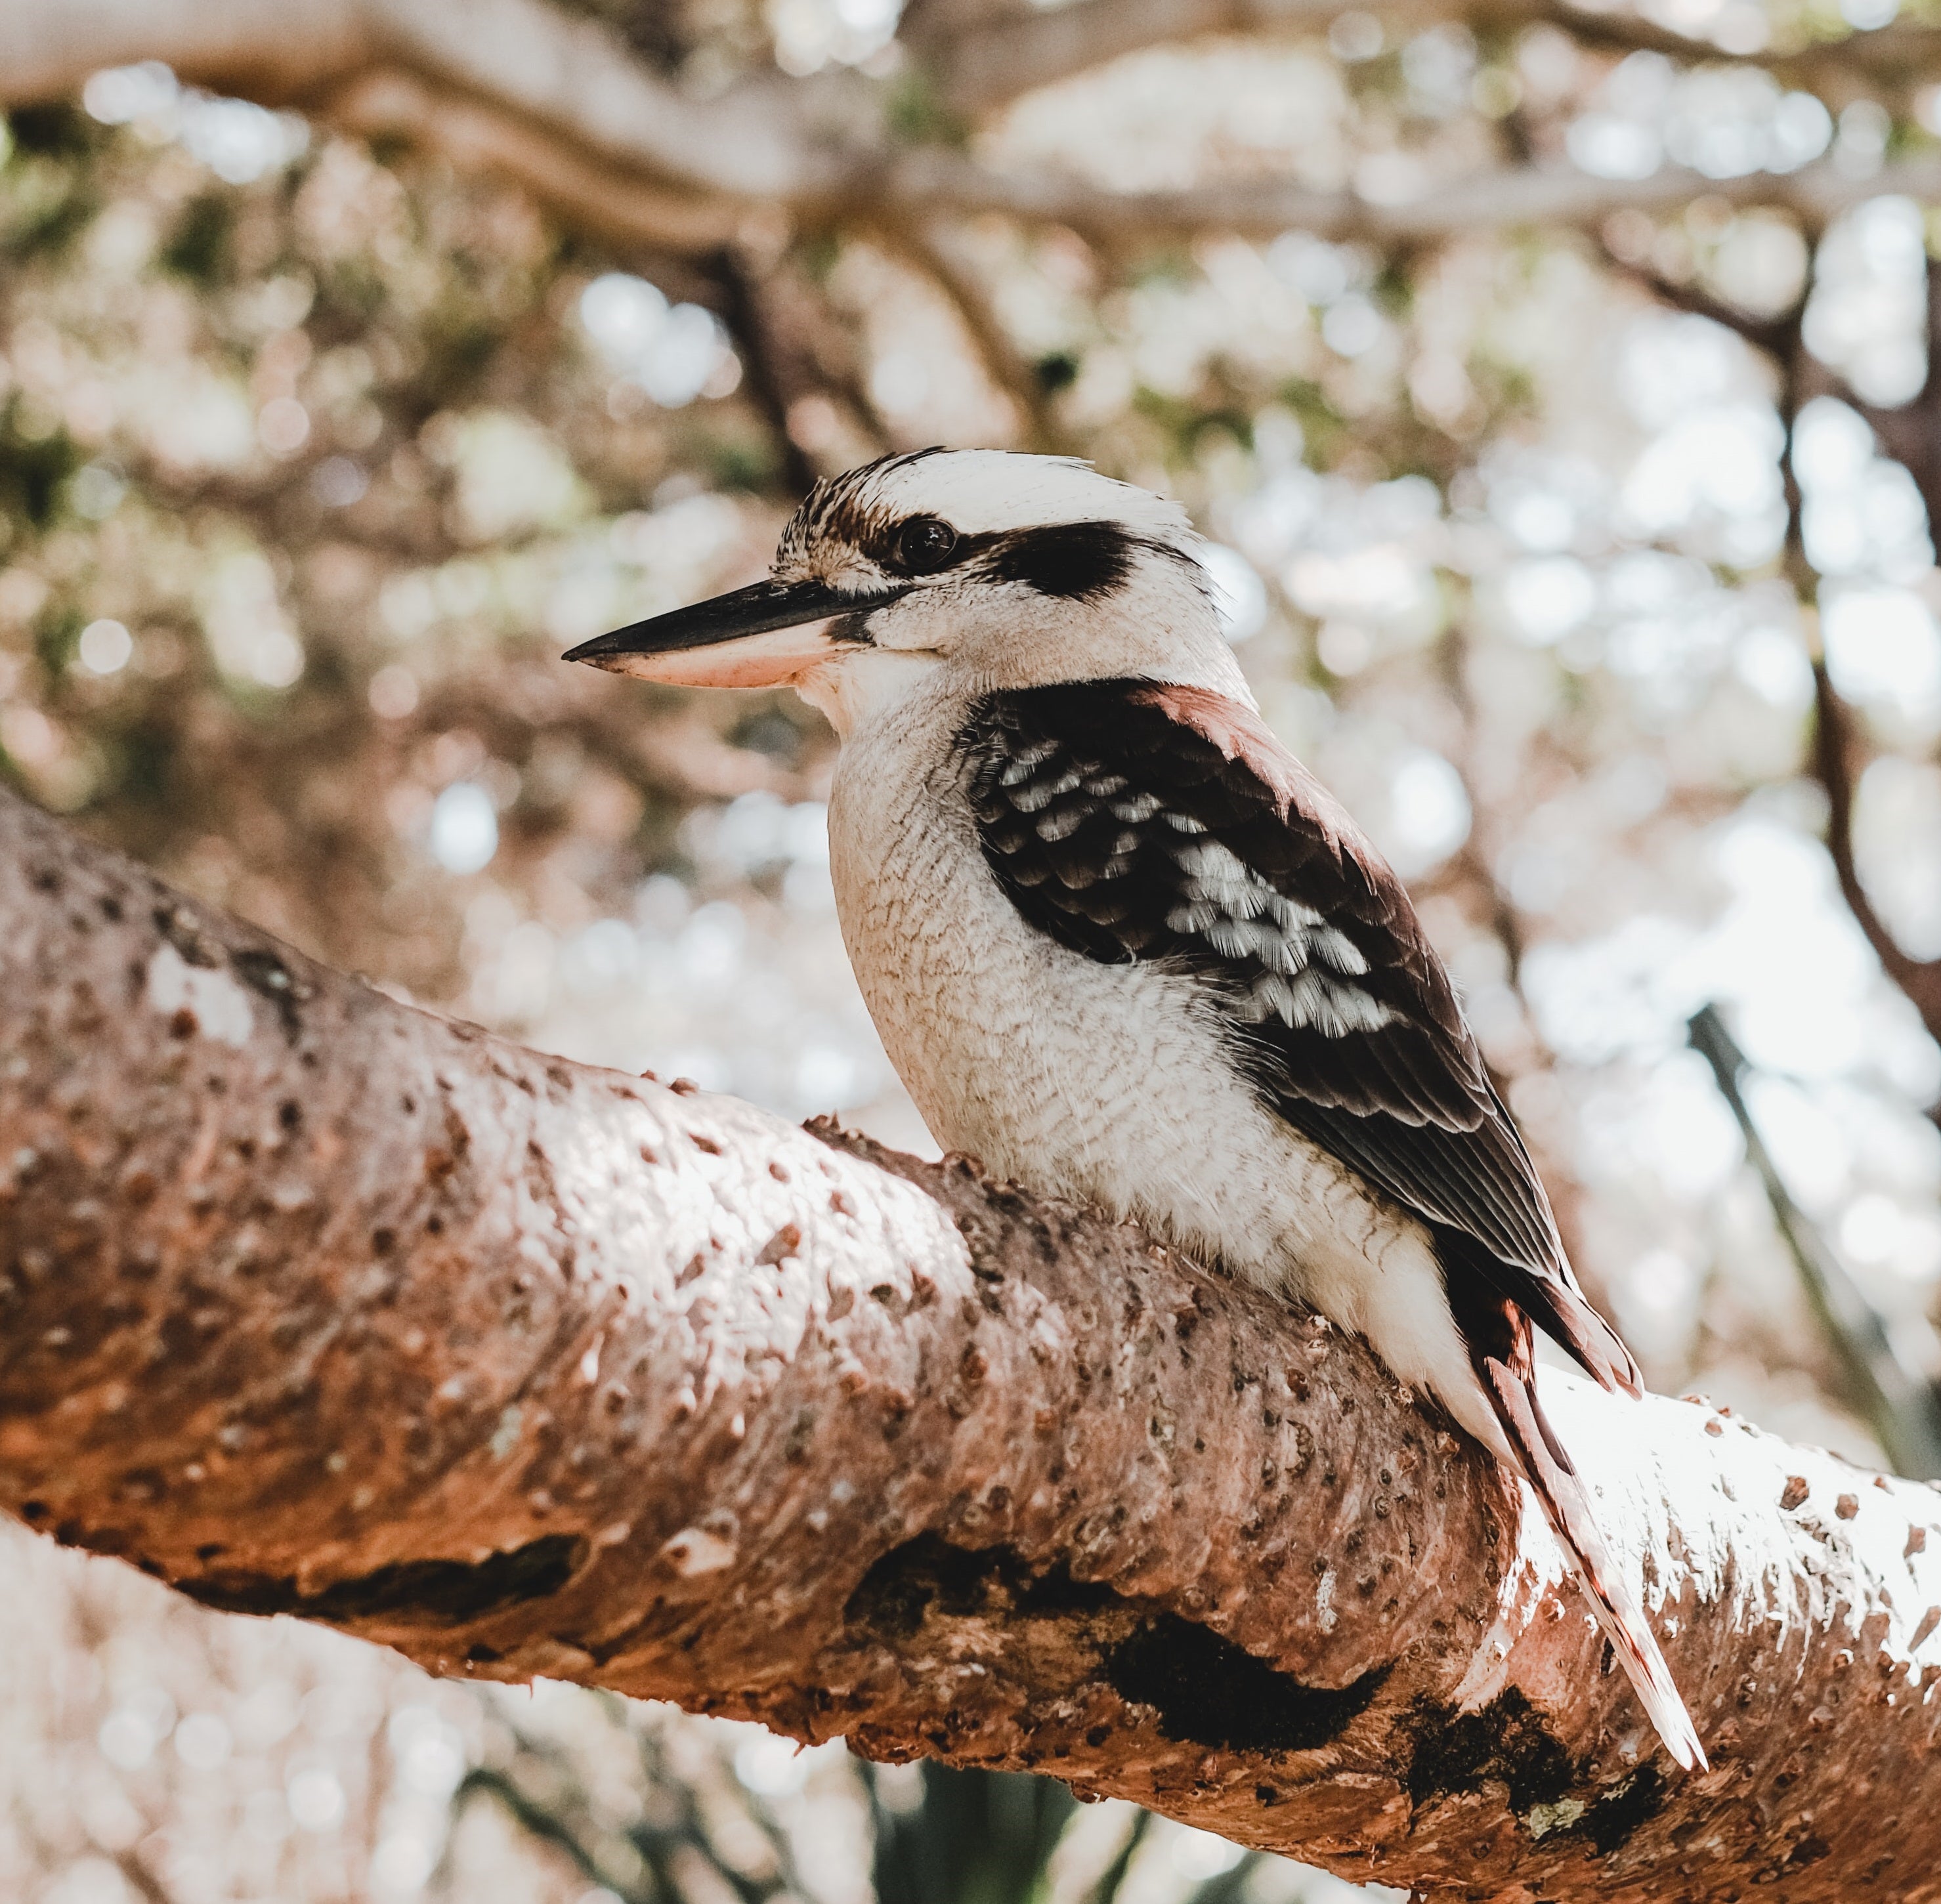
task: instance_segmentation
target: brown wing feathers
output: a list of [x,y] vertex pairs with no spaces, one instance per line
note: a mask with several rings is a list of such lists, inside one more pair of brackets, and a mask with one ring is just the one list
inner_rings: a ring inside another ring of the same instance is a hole
[[1106,964],[1160,959],[1202,978],[1224,1007],[1234,1049],[1263,1099],[1305,1135],[1426,1224],[1477,1380],[1653,1722],[1681,1765],[1704,1763],[1697,1737],[1634,1594],[1606,1549],[1584,1487],[1542,1412],[1536,1385],[1532,1322],[1545,1328],[1603,1386],[1639,1392],[1638,1373],[1625,1346],[1577,1290],[1532,1159],[1490,1081],[1444,972],[1399,882],[1343,811],[1244,706],[1203,691],[1126,680],[1013,692],[988,697],[958,738],[986,862],[1023,917],[1066,946]]
[[1342,808],[1244,705],[1203,690],[1126,680],[1020,690],[989,696],[959,738],[969,764],[968,790],[988,863],[1022,915],[1056,940],[1102,963],[1165,959],[1203,976],[1226,1007],[1236,1051],[1265,1099],[1307,1137],[1429,1224],[1449,1278],[1469,1277],[1516,1302],[1605,1385],[1636,1389],[1631,1358],[1575,1287],[1542,1186],[1519,1133],[1493,1091],[1444,973],[1399,882]]

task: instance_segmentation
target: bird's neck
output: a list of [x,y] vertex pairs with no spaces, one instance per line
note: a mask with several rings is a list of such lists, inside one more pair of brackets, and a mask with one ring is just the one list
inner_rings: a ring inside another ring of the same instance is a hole
[[933,698],[945,685],[945,662],[936,654],[873,649],[845,655],[799,678],[794,684],[799,693],[824,716],[845,745],[858,734],[896,716],[915,698]]
[[1074,680],[1138,679],[1211,692],[1257,711],[1253,696],[1230,646],[1211,628],[1201,640],[1122,640],[1087,649],[1075,643],[1068,673],[1047,665],[1044,654],[1014,659],[1001,650],[986,649],[972,660],[915,652],[871,650],[848,654],[797,680],[796,689],[827,719],[844,744],[884,726],[907,731],[916,711],[955,706],[966,716],[973,705],[989,694],[1057,685]]

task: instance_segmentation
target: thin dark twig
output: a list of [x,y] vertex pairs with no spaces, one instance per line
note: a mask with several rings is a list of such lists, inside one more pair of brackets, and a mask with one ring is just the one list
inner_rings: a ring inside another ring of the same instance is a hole
[[1062,439],[1044,382],[1008,333],[992,301],[986,284],[959,253],[950,235],[930,222],[914,220],[884,222],[881,235],[902,253],[910,266],[931,280],[955,307],[990,381],[1016,405],[1030,449],[1053,451],[1068,447]]
[[1606,243],[1599,247],[1608,266],[1649,292],[1655,299],[1681,312],[1706,318],[1735,333],[1751,346],[1776,356],[1784,353],[1796,333],[1799,307],[1803,304],[1805,293],[1787,313],[1772,317],[1761,317],[1708,292],[1701,285],[1675,280],[1646,264],[1621,258]]
[[730,250],[719,255],[714,275],[722,307],[720,316],[740,345],[750,397],[769,424],[775,439],[784,484],[792,496],[805,496],[821,472],[790,433],[787,377],[777,363],[777,346],[763,303],[763,289],[755,267]]
[[1114,1904],[1135,1857],[1153,1822],[1153,1814],[1142,1809],[1138,1811],[1112,1862],[1099,1878],[1087,1899],[1087,1904]]
[[1227,1871],[1206,1881],[1191,1896],[1188,1904],[1238,1904],[1253,1871],[1263,1860],[1263,1854],[1249,1851]]
[[[1843,900],[1891,981],[1913,1004],[1930,1035],[1941,1040],[1941,959],[1921,960],[1906,952],[1881,917],[1859,874],[1854,828],[1863,740],[1857,721],[1832,680],[1822,643],[1816,637],[1812,657],[1816,714],[1808,767],[1825,793],[1828,804],[1826,843]],[[1927,428],[1910,433],[1904,419],[1895,425],[1900,446],[1882,434],[1883,445],[1909,469],[1927,509],[1930,539],[1941,534],[1941,445],[1928,442],[1941,423],[1941,272],[1928,267],[1928,371],[1924,390],[1917,400]],[[1781,408],[1786,445],[1783,466],[1788,518],[1786,548],[1787,570],[1803,602],[1816,604],[1818,582],[1804,548],[1802,491],[1794,464],[1795,424],[1803,396],[1805,346],[1796,324],[1787,355],[1782,360]],[[1843,392],[1882,432],[1878,414]]]
[[456,1813],[474,1796],[484,1796],[500,1802],[522,1828],[535,1837],[560,1849],[589,1882],[616,1891],[626,1904],[656,1904],[662,1893],[658,1881],[646,1890],[620,1885],[561,1817],[521,1791],[510,1778],[492,1768],[475,1767],[468,1771],[454,1794],[452,1807]]
[[[1819,579],[1805,549],[1803,495],[1795,458],[1796,424],[1805,401],[1822,386],[1831,386],[1872,426],[1884,449],[1906,468],[1924,499],[1931,538],[1941,545],[1941,272],[1929,264],[1926,312],[1928,368],[1922,390],[1906,405],[1891,411],[1866,403],[1842,381],[1810,362],[1803,336],[1804,295],[1783,318],[1756,319],[1696,287],[1678,283],[1649,268],[1609,255],[1612,264],[1668,304],[1717,321],[1774,358],[1779,374],[1778,408],[1784,431],[1781,472],[1787,515],[1783,562],[1787,577],[1810,617],[1817,611]],[[1854,829],[1861,739],[1857,721],[1831,680],[1822,646],[1816,637],[1811,644],[1816,714],[1808,764],[1829,802],[1826,843],[1842,899],[1891,982],[1911,1001],[1930,1035],[1941,1041],[1941,959],[1921,960],[1906,952],[1882,920],[1858,873]]]
[[698,1853],[744,1904],[762,1904],[784,1890],[794,1890],[805,1899],[810,1894],[796,1881],[793,1860],[780,1832],[757,1819],[776,1859],[778,1874],[774,1878],[755,1878],[729,1863],[721,1855],[691,1787],[670,1769],[659,1740],[646,1728],[632,1728],[646,1783],[673,1805],[677,1815],[671,1825],[635,1824],[627,1833],[630,1841],[657,1873],[666,1890],[678,1896],[680,1889],[673,1869],[674,1858],[684,1848]]
[[1842,1368],[1850,1399],[1869,1424],[1897,1472],[1914,1478],[1941,1478],[1941,1399],[1927,1377],[1904,1364],[1891,1343],[1884,1321],[1813,1222],[1794,1201],[1766,1147],[1744,1096],[1743,1081],[1752,1068],[1715,1007],[1708,1004],[1692,1018],[1687,1029],[1690,1044],[1709,1064],[1718,1087],[1740,1126],[1750,1160],[1761,1179],[1774,1218],[1815,1314]]

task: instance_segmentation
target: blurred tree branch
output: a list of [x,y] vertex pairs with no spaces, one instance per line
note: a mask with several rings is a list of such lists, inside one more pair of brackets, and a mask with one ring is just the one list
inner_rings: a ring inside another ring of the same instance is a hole
[[[882,1774],[870,1777],[874,1842],[870,1882],[875,1904],[977,1904],[983,1899],[1029,1899],[1044,1895],[1046,1867],[1075,1808],[1071,1794],[1058,1783],[980,1768],[952,1772],[940,1766],[925,1766],[915,1804],[898,1810],[884,1802]],[[1150,1814],[1140,1813],[1128,1829],[1129,1845],[1136,1845],[1149,1824]]]
[[1044,453],[1069,449],[1055,417],[1047,387],[1011,338],[995,308],[987,285],[965,252],[958,234],[942,221],[917,221],[886,225],[885,235],[903,257],[942,289],[956,309],[979,361],[993,386],[1010,400],[1021,425],[1019,447]]
[[[1121,193],[1081,179],[1001,173],[950,144],[906,142],[885,87],[851,72],[744,76],[710,99],[689,96],[604,25],[533,0],[481,0],[463,10],[426,0],[16,0],[0,17],[0,105],[59,96],[103,66],[157,57],[184,78],[274,104],[297,104],[361,133],[402,135],[514,176],[546,202],[603,235],[689,252],[717,249],[752,217],[781,212],[810,227],[857,215],[915,219],[990,212],[1065,224],[1091,236],[1172,235],[1215,228],[1264,236],[1297,227],[1325,237],[1398,242],[1532,224],[1593,225],[1619,209],[1670,207],[1698,197],[1790,207],[1814,222],[1879,194],[1941,194],[1941,158],[1910,157],[1868,175],[1824,160],[1791,173],[1716,179],[1674,166],[1638,180],[1602,179],[1557,163],[1491,169],[1397,201],[1310,189],[1285,179],[1237,179],[1173,191]],[[1308,0],[1091,0],[1050,13],[934,9],[914,16],[912,41],[953,110],[985,112],[1019,91],[1160,41],[1243,26],[1319,26],[1340,9]],[[1620,31],[1639,45],[1666,39],[1696,60],[1712,50],[1639,22],[1546,3],[1516,17],[1549,21],[1592,41]],[[1859,34],[1797,57],[1824,64],[1884,36]]]
[[[720,189],[750,199],[817,194],[837,188],[844,168],[838,147],[816,137],[796,85],[778,74],[744,81],[713,101],[695,101],[665,81],[607,27],[534,0],[475,0],[458,9],[433,0],[241,0],[213,7],[188,0],[80,0],[76,5],[11,6],[0,27],[0,63],[12,99],[43,98],[70,90],[100,66],[152,57],[168,61],[185,79],[228,87],[246,96],[295,104],[368,72],[393,66],[524,119],[594,160],[650,174],[689,188]],[[830,87],[809,88],[827,112]]]
[[492,171],[516,182],[573,225],[611,243],[646,246],[684,255],[714,252],[736,237],[740,215],[734,201],[708,191],[672,188],[651,178],[620,174],[598,153],[505,111],[497,101],[480,100],[402,68],[386,66],[326,85],[310,103],[329,122],[365,139],[400,139],[441,154],[462,168]]
[[112,1854],[112,1863],[136,1894],[148,1904],[179,1904],[175,1894],[162,1881],[138,1849],[127,1847]]
[[1924,343],[1927,368],[1921,388],[1905,402],[1892,406],[1872,403],[1843,388],[1840,394],[1870,424],[1884,453],[1908,469],[1921,497],[1932,539],[1941,548],[1941,274],[1930,256],[1926,266]]
[[[1941,545],[1941,270],[1926,261],[1926,374],[1922,389],[1906,405],[1891,409],[1868,402],[1808,351],[1804,335],[1810,270],[1788,308],[1762,317],[1742,310],[1695,283],[1671,279],[1645,262],[1615,256],[1606,244],[1606,261],[1664,304],[1726,327],[1773,361],[1779,386],[1777,408],[1785,438],[1781,464],[1787,515],[1782,551],[1784,572],[1806,611],[1814,708],[1805,764],[1827,798],[1826,842],[1842,898],[1890,980],[1913,1005],[1930,1035],[1941,1041],[1941,960],[1921,960],[1907,953],[1882,918],[1860,876],[1855,848],[1855,803],[1863,744],[1858,720],[1832,681],[1817,623],[1819,578],[1806,553],[1803,490],[1793,457],[1797,419],[1808,397],[1829,389],[1868,420],[1883,449],[1906,467],[1923,500],[1930,537]],[[1941,1472],[1933,1384],[1897,1352],[1884,1320],[1790,1193],[1767,1149],[1740,1087],[1748,1065],[1715,1008],[1707,1005],[1689,1022],[1689,1041],[1710,1065],[1719,1091],[1732,1111],[1822,1334],[1832,1352],[1848,1398],[1901,1472],[1932,1476]]]
[[[1924,1883],[1941,1705],[1932,1695],[1941,1581],[1935,1498],[1686,1405],[1647,1401],[1610,1432],[1609,1400],[1560,1381],[1550,1396],[1603,1493],[1614,1549],[1646,1569],[1672,1661],[1716,1761],[1704,1779],[1667,1780],[1539,1520],[1353,1342],[1094,1218],[990,1182],[968,1163],[925,1166],[719,1099],[548,1059],[390,1001],[165,887],[9,797],[0,802],[0,909],[10,920],[0,1082],[0,1502],[64,1542],[124,1557],[213,1607],[323,1619],[454,1675],[565,1677],[852,1743],[867,1754],[1053,1771],[1086,1792],[1120,1793],[1233,1838],[1394,1883],[1527,1884],[1555,1900],[1661,1896],[1702,1830],[1707,1894],[1772,1872],[1798,1903]],[[1771,1725],[1765,1685],[1793,1687],[1805,1728]]]
[[939,78],[943,99],[964,117],[979,117],[1035,90],[1151,47],[1215,35],[1316,32],[1349,11],[1374,16],[1395,38],[1446,20],[1459,19],[1478,31],[1509,32],[1534,25],[1552,26],[1593,49],[1625,52],[1649,50],[1680,61],[1758,65],[1787,81],[1848,96],[1886,84],[1910,85],[1931,71],[1941,34],[1925,22],[1908,20],[1750,58],[1735,55],[1628,10],[1574,5],[1564,0],[1374,0],[1352,7],[1347,0],[1087,0],[1047,11],[1012,2],[958,8],[912,7],[903,38]]
[[[590,1797],[568,1753],[512,1725],[507,1727],[513,1750],[507,1765],[472,1766],[453,1796],[455,1812],[481,1796],[498,1802],[527,1832],[561,1850],[586,1881],[613,1891],[627,1904],[668,1904],[696,1895],[731,1896],[739,1904],[763,1904],[781,1893],[798,1904],[817,1904],[816,1893],[798,1869],[787,1837],[759,1802],[748,1801],[741,1816],[758,1831],[769,1869],[754,1875],[726,1855],[693,1789],[673,1771],[656,1740],[645,1729],[629,1723],[624,1710],[618,1715],[614,1743],[631,1743],[638,1759],[646,1806],[638,1817],[619,1817]],[[683,1881],[684,1862],[692,1860],[703,1867],[711,1882],[702,1888]]]
[[1085,1904],[1115,1904],[1137,1852],[1150,1827],[1152,1814],[1142,1811],[1135,1817],[1111,1861],[1090,1892]]
[[1941,959],[1920,959],[1906,952],[1878,912],[1860,875],[1855,850],[1854,813],[1861,744],[1854,712],[1834,686],[1823,652],[1813,659],[1816,715],[1811,759],[1811,772],[1826,793],[1828,802],[1827,842],[1842,896],[1890,980],[1912,1001],[1930,1035],[1941,1041]]
[[[1787,572],[1804,603],[1816,603],[1818,579],[1805,555],[1801,488],[1792,464],[1791,444],[1795,420],[1807,399],[1824,390],[1836,395],[1867,421],[1884,452],[1906,469],[1923,500],[1930,539],[1941,548],[1941,270],[1930,258],[1926,266],[1926,374],[1921,389],[1904,404],[1889,407],[1869,402],[1810,355],[1803,337],[1807,288],[1787,310],[1762,317],[1741,310],[1696,283],[1673,280],[1644,263],[1618,258],[1605,246],[1606,261],[1667,305],[1720,323],[1773,359],[1781,387],[1781,414],[1788,444],[1784,461],[1788,518],[1785,541]],[[1929,1035],[1941,1041],[1941,959],[1921,959],[1906,952],[1878,912],[1860,875],[1854,839],[1856,797],[1866,747],[1860,723],[1832,679],[1822,643],[1815,639],[1811,655],[1815,713],[1806,764],[1827,797],[1826,842],[1842,897],[1891,980],[1912,1003]]]
[[[1930,1035],[1941,1041],[1941,959],[1919,959],[1903,949],[1867,892],[1858,866],[1854,831],[1857,793],[1864,763],[1864,741],[1858,719],[1836,687],[1821,640],[1813,652],[1815,718],[1809,766],[1828,799],[1827,841],[1842,897],[1891,980],[1913,1004]],[[1838,392],[1871,426],[1882,451],[1906,468],[1922,499],[1930,542],[1941,549],[1941,270],[1930,255],[1925,261],[1927,370],[1922,387],[1906,404],[1891,408],[1868,402],[1841,384]],[[1788,456],[1790,541],[1799,549],[1796,567],[1805,567],[1802,500]],[[1796,321],[1790,377],[1798,386],[1807,355]],[[1789,442],[1796,402],[1787,412]]]
[[1927,1478],[1941,1476],[1941,1415],[1933,1383],[1897,1351],[1888,1324],[1792,1195],[1768,1151],[1742,1088],[1752,1069],[1715,1006],[1707,1004],[1692,1018],[1687,1028],[1690,1045],[1704,1058],[1744,1139],[1750,1161],[1762,1183],[1784,1244],[1799,1270],[1803,1288],[1838,1359],[1848,1398],[1900,1473]]
[[1820,221],[1862,200],[1897,192],[1923,199],[1941,194],[1941,159],[1921,157],[1897,162],[1863,179],[1826,161],[1784,175],[1754,173],[1719,181],[1673,166],[1637,180],[1603,179],[1559,163],[1481,172],[1410,198],[1378,203],[1357,192],[1316,191],[1280,180],[1233,179],[1169,192],[1118,192],[1071,178],[1000,173],[952,153],[922,147],[906,153],[885,176],[882,190],[895,202],[1062,223],[1090,236],[1179,235],[1213,229],[1267,237],[1295,228],[1328,239],[1398,243],[1532,225],[1594,227],[1619,209],[1677,208],[1702,196],[1735,206],[1778,206]]

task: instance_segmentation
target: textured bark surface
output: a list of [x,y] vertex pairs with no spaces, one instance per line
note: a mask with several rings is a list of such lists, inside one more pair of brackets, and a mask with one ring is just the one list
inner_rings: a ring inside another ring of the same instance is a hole
[[969,1164],[922,1165],[723,1100],[535,1056],[334,976],[0,796],[0,1503],[57,1539],[126,1558],[214,1607],[323,1619],[454,1675],[567,1677],[900,1756],[1039,1769],[1357,1878],[1522,1899],[1905,1898],[1939,1895],[1930,1814],[1941,1794],[1941,1499],[1683,1403],[1628,1407],[1560,1379],[1547,1396],[1599,1486],[1617,1547],[1639,1570],[1715,1768],[1688,1780],[1665,1762],[1533,1515],[1353,1342],[1200,1270],[1129,1230],[986,1181]]

